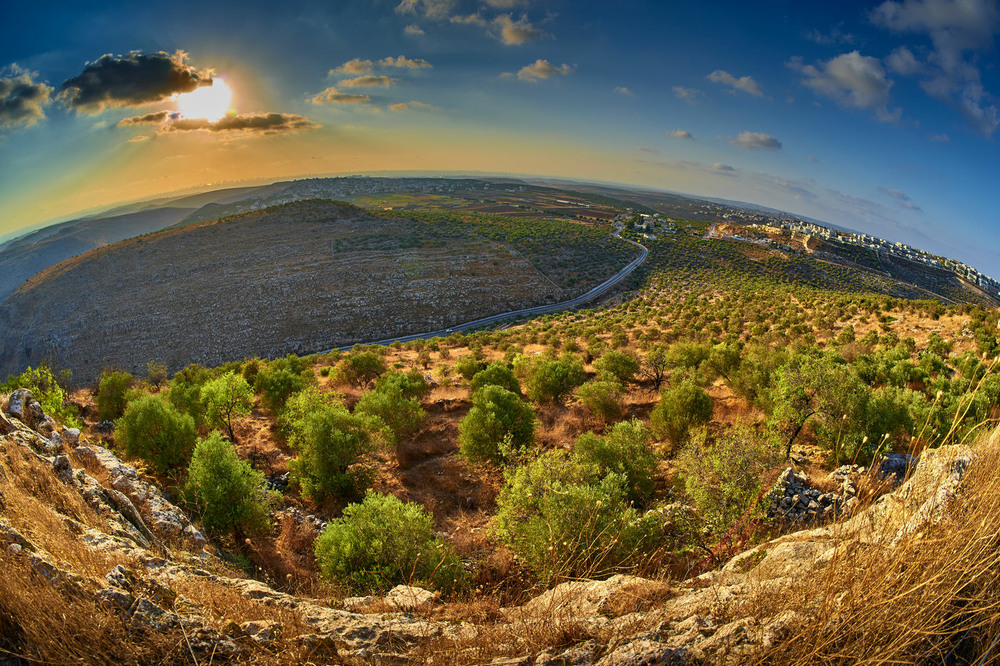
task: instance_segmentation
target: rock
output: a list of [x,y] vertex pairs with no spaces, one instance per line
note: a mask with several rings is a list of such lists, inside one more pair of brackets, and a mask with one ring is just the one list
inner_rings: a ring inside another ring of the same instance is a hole
[[0,414],[0,435],[5,435],[10,433],[16,430],[16,426],[9,420],[7,418],[4,414]]
[[599,649],[598,643],[592,639],[563,650],[557,649],[543,652],[535,657],[534,666],[589,666],[594,663],[594,658]]
[[62,433],[62,439],[67,447],[75,447],[78,445],[81,432],[78,428],[65,428]]
[[23,388],[15,390],[10,396],[8,402],[7,413],[33,429],[45,420],[45,415],[39,403],[35,400],[31,391]]
[[114,422],[110,420],[104,420],[94,426],[94,430],[99,434],[106,435],[110,435],[114,433],[115,427]]
[[917,462],[918,457],[906,454],[901,454],[891,453],[885,455],[878,467],[877,472],[880,479],[885,480],[891,480],[897,485],[903,482],[907,475]]
[[73,476],[73,469],[71,464],[67,455],[63,454],[58,454],[53,461],[53,468],[57,475],[64,483],[70,481]]
[[369,606],[378,600],[376,596],[368,595],[366,596],[345,597],[341,602],[341,607],[345,610],[351,612],[358,612],[359,610]]
[[280,638],[281,632],[281,626],[278,622],[266,620],[259,620],[255,621],[248,621],[239,625],[240,630],[255,643],[265,645],[271,643]]
[[649,580],[633,576],[619,574],[603,581],[574,581],[561,584],[530,601],[517,610],[521,616],[539,618],[567,616],[580,617],[593,617],[601,615],[609,601],[617,594],[628,588],[648,586],[654,584]]
[[389,606],[401,610],[413,610],[434,603],[438,600],[438,595],[425,589],[413,586],[402,585],[398,585],[389,591],[384,600]]

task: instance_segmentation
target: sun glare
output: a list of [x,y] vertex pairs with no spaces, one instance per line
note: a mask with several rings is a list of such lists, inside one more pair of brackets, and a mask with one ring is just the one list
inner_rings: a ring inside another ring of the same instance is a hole
[[211,86],[204,86],[188,93],[175,94],[175,101],[182,116],[189,119],[206,119],[211,122],[215,122],[225,116],[229,110],[232,98],[232,91],[222,79],[215,78]]

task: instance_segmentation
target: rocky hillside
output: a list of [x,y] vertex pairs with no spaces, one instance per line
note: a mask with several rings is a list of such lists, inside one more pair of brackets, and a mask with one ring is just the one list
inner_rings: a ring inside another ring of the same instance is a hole
[[[946,663],[971,663],[971,656],[989,654],[981,639],[994,635],[1000,621],[990,609],[1000,581],[995,565],[999,495],[996,491],[997,434],[985,437],[973,448],[951,446],[925,452],[904,484],[842,522],[788,534],[737,555],[720,569],[672,585],[629,576],[565,583],[520,606],[476,613],[475,602],[447,603],[425,590],[400,585],[383,598],[312,599],[284,593],[239,574],[205,538],[194,522],[139,471],[46,416],[29,392],[21,390],[6,399],[0,421],[0,645],[1,651],[43,663],[94,662],[97,657],[118,663],[198,663],[311,661],[315,663],[490,663],[519,664],[854,663],[892,658],[909,663],[948,655]],[[285,518],[308,526],[308,519],[293,509]]]
[[507,228],[491,222],[477,226],[377,215],[344,204],[310,200],[232,218],[168,230],[102,248],[49,268],[22,285],[0,308],[0,377],[45,360],[73,369],[75,381],[93,381],[105,367],[117,366],[136,373],[150,361],[164,362],[172,372],[192,362],[213,365],[257,355],[264,357],[316,351],[343,345],[444,328],[492,314],[563,300],[578,295],[618,271],[636,253],[630,246],[586,225],[555,222],[571,232],[559,244],[533,241],[531,227]]

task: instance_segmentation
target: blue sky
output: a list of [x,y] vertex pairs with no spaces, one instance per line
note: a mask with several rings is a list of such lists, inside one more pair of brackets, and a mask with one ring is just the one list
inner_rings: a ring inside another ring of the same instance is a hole
[[[548,175],[624,183],[767,205],[886,237],[966,261],[1000,277],[1000,244],[995,242],[1000,90],[996,37],[1000,29],[1000,6],[988,0],[906,0],[882,2],[572,2],[568,0],[376,0],[369,2],[205,2],[3,3],[0,14],[0,234],[87,209],[194,187],[322,174],[420,170]],[[223,80],[234,93],[225,118],[208,120],[173,96],[216,85]]]

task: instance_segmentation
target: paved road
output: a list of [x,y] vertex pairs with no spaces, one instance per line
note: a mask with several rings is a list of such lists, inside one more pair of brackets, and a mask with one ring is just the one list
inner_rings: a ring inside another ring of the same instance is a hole
[[[358,344],[377,345],[387,345],[393,342],[407,342],[413,340],[447,336],[454,332],[459,332],[488,326],[504,320],[525,316],[547,314],[577,307],[601,296],[623,280],[647,259],[649,253],[646,247],[639,243],[626,239],[621,239],[641,249],[640,255],[613,276],[587,292],[575,298],[558,303],[533,307],[499,314],[455,325],[449,328],[435,331],[425,332],[370,342],[363,342]],[[342,351],[350,350],[354,344],[337,348]],[[615,236],[621,238],[616,231]],[[331,350],[317,353],[327,353]]]

